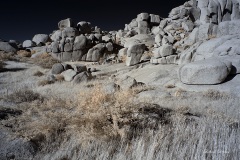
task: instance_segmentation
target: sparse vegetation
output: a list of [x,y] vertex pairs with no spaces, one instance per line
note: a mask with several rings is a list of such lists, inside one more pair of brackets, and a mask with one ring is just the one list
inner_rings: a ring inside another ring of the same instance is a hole
[[177,97],[183,96],[186,91],[180,88],[179,88],[175,91],[174,96]]
[[47,69],[53,68],[52,67],[55,63],[59,63],[59,61],[53,58],[50,54],[46,53],[40,55],[36,58],[33,58],[33,63],[35,63],[35,64]]
[[55,76],[56,81],[60,82],[64,81],[64,76],[60,74],[59,74]]
[[32,53],[31,55],[31,52],[25,50],[21,50],[17,52],[17,56],[18,55],[21,57],[31,57]]
[[31,50],[31,55],[35,54],[37,52],[35,50]]
[[33,75],[34,76],[40,77],[44,75],[45,74],[40,71],[36,71]]
[[15,61],[16,59],[15,54],[10,52],[11,53],[6,53],[2,51],[0,51],[0,61]]
[[212,100],[227,99],[231,98],[230,97],[230,95],[226,94],[227,93],[217,91],[217,90],[210,89],[208,90],[204,93],[204,97],[205,97]]
[[[222,159],[233,159],[239,156],[237,150],[240,140],[239,136],[240,130],[235,120],[219,115],[214,112],[207,112],[210,115],[192,114],[190,108],[185,106],[181,106],[174,110],[168,109],[155,104],[143,103],[136,103],[133,97],[143,89],[135,88],[124,91],[120,90],[111,95],[105,93],[100,84],[95,84],[90,90],[82,91],[73,100],[68,100],[51,97],[42,101],[31,101],[34,99],[39,99],[39,96],[30,100],[20,100],[32,102],[24,107],[23,114],[11,118],[2,122],[12,125],[17,134],[31,140],[40,148],[39,152],[35,158],[38,159],[125,159]],[[185,91],[179,90],[179,94]]]
[[38,86],[43,86],[55,83],[52,81],[50,81],[46,79],[44,80],[42,80],[38,82]]
[[217,37],[216,35],[208,35],[208,40],[209,40],[213,39]]
[[171,89],[177,87],[173,84],[167,84],[166,83],[165,88]]
[[23,89],[21,90],[15,91],[15,92],[7,96],[6,99],[11,101],[12,102],[16,103],[31,102],[37,100],[41,100],[44,98],[39,95],[41,94],[39,94],[27,89]]

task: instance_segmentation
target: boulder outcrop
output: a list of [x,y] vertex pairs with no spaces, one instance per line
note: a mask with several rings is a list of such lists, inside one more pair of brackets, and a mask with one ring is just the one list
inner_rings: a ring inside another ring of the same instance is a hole
[[0,42],[0,51],[10,52],[14,52],[14,53],[18,51],[18,46],[16,44],[7,42]]
[[202,85],[219,84],[223,82],[227,77],[231,71],[231,62],[224,62],[219,60],[213,59],[207,59],[209,60],[204,60],[190,63],[182,66],[179,70],[179,78],[183,83],[193,85]]

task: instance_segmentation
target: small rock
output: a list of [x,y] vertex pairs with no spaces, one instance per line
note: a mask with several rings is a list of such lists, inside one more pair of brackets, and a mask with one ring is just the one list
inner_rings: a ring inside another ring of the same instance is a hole
[[122,90],[126,90],[130,89],[135,86],[137,85],[137,81],[133,78],[129,76],[127,76],[119,82],[120,87]]
[[69,82],[73,80],[73,79],[77,74],[77,72],[71,69],[69,69],[61,73],[62,76],[63,74],[64,80]]
[[63,65],[61,63],[57,63],[53,65],[52,68],[51,73],[54,74],[59,74],[63,72],[65,70]]
[[78,84],[84,82],[86,82],[92,79],[92,75],[88,72],[84,71],[86,72],[83,72],[79,74],[74,77],[73,82],[74,84]]
[[7,52],[17,52],[18,50],[18,48],[16,44],[14,44],[7,42],[0,42],[0,50]]
[[106,93],[107,94],[113,94],[120,89],[120,86],[116,84],[113,82],[111,83],[109,83],[103,87],[103,89]]
[[23,47],[26,48],[35,47],[36,45],[36,43],[30,40],[25,40],[23,43]]
[[48,75],[47,77],[47,81],[52,82],[50,83],[54,83],[56,79],[54,75]]
[[75,65],[71,65],[71,66],[75,72],[80,73],[86,71],[87,71],[87,67],[85,65],[77,64],[73,64]]
[[58,24],[59,29],[62,30],[67,27],[73,27],[73,23],[72,19],[68,18],[64,20],[61,20]]
[[77,26],[78,27],[81,34],[84,34],[89,33],[87,34],[91,33],[91,23],[89,22],[82,21],[78,23]]
[[171,45],[166,44],[162,46],[153,50],[154,56],[156,58],[164,57],[169,56],[173,54],[173,46]]
[[41,43],[45,44],[46,43],[49,41],[49,36],[46,34],[38,34],[34,36],[32,40],[34,42],[38,45]]
[[97,69],[95,68],[91,68],[90,71],[93,72],[97,72]]

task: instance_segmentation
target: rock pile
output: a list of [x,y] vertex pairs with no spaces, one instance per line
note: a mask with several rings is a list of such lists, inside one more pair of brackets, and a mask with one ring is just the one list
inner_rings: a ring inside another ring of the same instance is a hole
[[114,32],[109,32],[109,33],[101,31],[98,27],[91,27],[91,23],[83,21],[76,24],[70,18],[63,20],[58,23],[59,30],[53,32],[50,36],[52,42],[50,46],[48,46],[48,52],[51,52],[53,57],[61,61],[82,61],[97,62],[106,60],[114,54],[118,53],[117,46],[113,42],[115,41],[114,36]]
[[49,75],[50,78],[51,76],[54,82],[54,80],[56,75],[60,75],[63,76],[64,80],[68,82],[71,82],[75,84],[78,84],[82,82],[86,82],[92,79],[92,75],[90,71],[88,71],[86,66],[84,65],[70,65],[63,63],[58,63],[54,65],[53,66],[51,71],[51,75]]
[[[97,27],[92,27],[91,23],[83,21],[75,24],[71,18],[61,20],[58,24],[58,29],[49,35],[41,34],[35,35],[32,40],[28,40],[24,41],[22,47],[29,48],[36,51],[33,57],[46,52],[50,54],[55,58],[61,61],[84,61],[104,63],[113,62],[125,62],[127,66],[132,66],[142,62],[149,61],[153,64],[170,64],[185,65],[179,71],[179,77],[184,83],[191,84],[214,84],[223,82],[227,74],[236,74],[240,73],[240,50],[239,45],[240,34],[239,30],[240,24],[240,15],[239,0],[190,0],[182,5],[171,10],[167,18],[163,18],[158,15],[146,13],[141,13],[128,24],[126,24],[124,30],[106,32]],[[207,82],[199,78],[196,83],[190,75],[206,75],[201,72],[211,68],[213,73],[221,71],[214,69],[214,65],[218,66],[221,61],[225,64],[230,64],[230,70],[226,71],[225,67],[223,75],[220,79]],[[0,50],[15,52],[20,46],[16,41],[6,42],[0,41]],[[213,66],[206,65],[206,59],[215,59]],[[74,75],[72,70],[65,73]],[[197,65],[202,71],[195,70]]]
[[[215,73],[211,72],[213,76],[214,75],[220,74],[224,75],[224,77],[230,73],[233,74],[238,74],[240,69],[240,65],[239,40],[240,33],[238,29],[240,26],[240,14],[239,1],[235,0],[191,0],[192,7],[189,13],[189,16],[194,24],[194,29],[184,41],[185,48],[179,56],[178,64],[184,64],[188,67],[192,65],[201,68],[204,66],[207,71],[208,67],[204,65],[204,64],[210,61],[207,59],[215,59],[215,61],[221,61],[226,63],[230,63],[231,72],[227,72],[222,70],[215,71]],[[218,81],[213,82],[207,82],[200,79],[197,81],[201,81],[201,84],[211,84],[222,83],[225,78],[219,78]],[[187,76],[189,83],[187,84],[195,84],[195,82],[190,83],[191,76]],[[179,72],[181,78],[184,76],[181,68]],[[215,62],[211,65],[216,64],[215,67],[219,66]],[[194,74],[198,74],[197,70]],[[184,79],[182,82],[186,82]],[[193,72],[195,70],[192,68]]]

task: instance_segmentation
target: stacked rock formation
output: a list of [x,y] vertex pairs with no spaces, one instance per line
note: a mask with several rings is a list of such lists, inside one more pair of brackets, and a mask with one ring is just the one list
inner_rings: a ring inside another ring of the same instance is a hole
[[41,54],[46,52],[52,55],[56,59],[63,62],[68,61],[82,61],[97,62],[101,61],[103,62],[110,61],[114,60],[118,52],[119,46],[115,44],[115,37],[116,33],[114,31],[108,32],[101,31],[101,29],[97,27],[92,27],[90,22],[82,21],[78,23],[74,23],[72,19],[68,18],[69,19],[61,20],[58,24],[58,30],[54,31],[51,35],[42,34],[38,34],[34,36],[32,40],[27,40],[22,43],[24,48],[36,51],[37,53],[33,55],[33,58]]
[[[151,63],[156,64],[177,64],[179,59],[180,53],[185,49],[183,44],[185,39],[193,30],[195,26],[193,21],[190,16],[191,11],[193,7],[193,2],[190,1],[179,7],[174,9],[170,12],[169,17],[164,19],[158,16],[153,14],[143,13],[139,14],[136,19],[133,19],[130,24],[125,25],[125,30],[119,30],[116,36],[116,42],[125,47],[119,53],[119,58],[125,55],[124,59],[127,59],[126,62],[127,65],[134,65],[142,61],[149,60],[151,59]],[[132,52],[131,47],[135,45],[140,45],[144,43],[146,47],[144,51],[141,46],[139,50],[137,55],[135,50],[133,54],[129,53]],[[131,60],[135,58],[135,61]]]
[[119,51],[119,56],[118,54],[119,59],[125,59],[126,61],[126,65],[129,66],[137,64],[142,61],[149,59],[150,59],[150,57],[145,55],[149,54],[148,53],[147,50],[149,51],[154,45],[154,36],[151,31],[153,29],[160,24],[162,18],[160,16],[152,14],[145,13],[141,13],[134,19],[128,24],[125,25],[125,29],[123,30],[119,30],[116,35],[116,43],[124,47],[123,49]]
[[75,25],[73,21],[69,18],[59,22],[58,26],[59,30],[52,32],[54,33],[50,36],[52,41],[51,45],[48,47],[48,51],[51,52],[52,56],[57,59],[63,61],[83,61],[98,62],[101,60],[103,61],[118,51],[115,51],[116,47],[113,43],[115,41],[114,36],[114,32],[110,32],[108,33],[102,32],[99,28],[95,27],[91,27],[91,23],[82,21]]
[[[41,34],[35,35],[32,40],[25,40],[22,47],[32,49],[38,52],[32,56],[34,57],[44,52],[47,52],[60,61],[84,61],[105,63],[106,62],[125,62],[128,67],[145,61],[149,61],[153,64],[166,64],[189,65],[185,67],[180,67],[179,78],[185,82],[191,84],[209,84],[205,81],[199,82],[187,81],[185,76],[190,77],[195,74],[201,76],[197,68],[201,68],[201,71],[214,70],[211,72],[219,72],[214,66],[221,66],[223,75],[213,74],[208,76],[217,75],[224,78],[216,77],[212,79],[211,84],[215,84],[223,82],[226,77],[230,74],[236,74],[240,73],[240,51],[239,44],[240,34],[239,30],[240,24],[240,10],[239,6],[240,0],[190,0],[182,5],[171,10],[169,14],[168,18],[162,18],[157,15],[145,13],[141,13],[128,24],[126,24],[124,30],[106,32],[96,27],[92,27],[90,23],[83,21],[76,24],[69,18],[59,22],[58,26],[58,30],[49,35]],[[15,52],[22,46],[15,41],[4,42],[0,41],[0,50]],[[211,62],[217,65],[206,65],[205,60],[211,58]],[[189,79],[195,79],[202,80],[200,78],[193,77]],[[189,64],[197,61],[201,61],[199,63]]]
[[[179,77],[181,80],[185,79],[187,71],[186,68],[192,68],[191,75],[194,75],[196,80],[198,71],[193,68],[192,62],[196,68],[205,68],[205,73],[208,73],[208,77],[215,77],[215,81],[205,82],[207,81],[187,83],[190,84],[215,84],[222,83],[229,74],[236,74],[240,73],[240,60],[239,43],[240,33],[238,29],[240,26],[240,12],[239,3],[240,1],[236,0],[198,0],[200,1],[192,0],[192,7],[190,11],[189,16],[194,23],[194,29],[186,39],[183,45],[185,48],[179,56],[178,64],[185,64],[185,66],[179,70]],[[209,68],[204,61],[208,60],[214,64],[222,64],[222,67],[216,67],[219,65],[213,65]],[[220,75],[225,78],[219,78],[216,74]],[[209,71],[212,69],[215,70],[215,73]],[[222,70],[216,70],[212,68],[218,69],[222,68]],[[227,66],[228,70],[226,73],[226,67]],[[207,79],[207,75],[203,76]],[[194,70],[197,72],[192,72]]]

